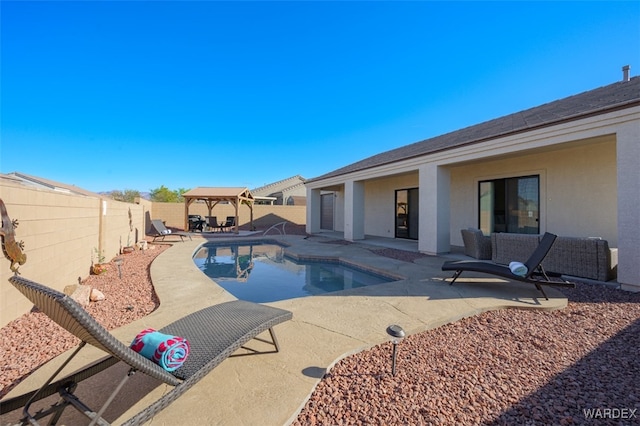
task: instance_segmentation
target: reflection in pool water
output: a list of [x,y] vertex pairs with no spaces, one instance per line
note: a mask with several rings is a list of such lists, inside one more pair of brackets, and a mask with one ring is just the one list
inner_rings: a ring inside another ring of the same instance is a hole
[[241,244],[228,244],[223,245],[210,243],[202,246],[194,257],[195,264],[209,277],[219,285],[239,299],[262,303],[321,294],[393,281],[392,279],[343,265],[337,262],[309,261],[297,261],[284,255],[284,248],[274,243],[246,242]]

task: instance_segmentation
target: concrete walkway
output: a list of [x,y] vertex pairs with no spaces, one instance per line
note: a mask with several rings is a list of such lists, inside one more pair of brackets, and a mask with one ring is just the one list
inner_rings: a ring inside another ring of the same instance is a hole
[[[479,275],[464,274],[453,287],[444,280],[452,275],[439,270],[445,257],[425,256],[410,263],[376,255],[372,251],[383,245],[380,241],[348,244],[331,243],[331,237],[268,236],[288,244],[287,252],[298,256],[342,258],[366,267],[405,277],[398,281],[331,294],[268,303],[293,312],[293,320],[276,326],[275,331],[281,346],[280,353],[234,357],[228,359],[153,419],[152,425],[285,425],[294,420],[326,370],[343,357],[388,341],[385,330],[391,324],[400,324],[409,335],[490,310],[512,308],[553,310],[565,307],[568,300],[552,287],[545,288],[550,298],[546,301],[533,285]],[[197,269],[192,260],[195,251],[206,239],[198,237],[183,243],[177,243],[154,261],[151,270],[152,281],[162,304],[153,314],[112,332],[121,340],[128,343],[139,331],[147,327],[159,328],[193,311],[234,298]],[[126,391],[105,414],[105,418],[118,424],[135,414],[166,391],[167,387],[141,375],[136,375],[126,387]],[[79,387],[88,389],[78,394],[90,400],[104,398],[104,383],[115,384],[125,369],[118,365],[82,383]],[[15,395],[38,386],[60,357],[31,376],[9,394]],[[103,355],[91,347],[80,357],[78,365]]]

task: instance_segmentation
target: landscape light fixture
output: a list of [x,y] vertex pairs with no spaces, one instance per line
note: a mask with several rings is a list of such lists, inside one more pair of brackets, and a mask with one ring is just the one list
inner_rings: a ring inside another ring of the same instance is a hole
[[394,377],[396,374],[396,363],[397,345],[405,338],[405,333],[403,329],[398,325],[390,325],[386,330],[387,334],[391,335],[391,341],[393,345],[392,360],[392,373]]
[[123,259],[121,258],[116,258],[114,261],[118,268],[119,276],[120,280],[122,278],[121,271],[121,266],[123,263]]

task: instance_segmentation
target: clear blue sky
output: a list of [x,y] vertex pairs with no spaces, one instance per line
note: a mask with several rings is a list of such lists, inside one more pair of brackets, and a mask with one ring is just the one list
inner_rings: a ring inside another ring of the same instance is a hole
[[640,71],[640,2],[381,2],[351,1],[224,2],[208,1],[182,2],[123,1],[101,2],[1,1],[1,134],[0,173],[17,171],[97,191],[136,189],[144,192],[164,185],[171,189],[205,186],[243,186],[254,188],[298,174],[311,178],[381,152],[619,81],[623,65],[630,64],[632,77]]

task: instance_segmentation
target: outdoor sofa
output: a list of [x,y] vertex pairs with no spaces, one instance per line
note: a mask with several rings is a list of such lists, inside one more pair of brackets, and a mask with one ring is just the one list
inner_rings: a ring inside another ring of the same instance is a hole
[[[617,275],[617,249],[609,247],[607,240],[591,237],[574,237],[558,236],[542,265],[546,272],[607,282],[615,279]],[[493,233],[491,237],[491,260],[496,263],[508,265],[512,261],[522,262],[528,258],[538,245],[541,239],[541,235],[533,234]]]
[[172,231],[167,228],[162,220],[156,219],[151,221],[150,230],[148,235],[152,236],[154,243],[157,238],[161,238],[162,242],[166,237],[175,236],[180,237],[181,241],[184,241],[184,238],[187,237],[191,240],[191,236],[188,232],[178,231]]

